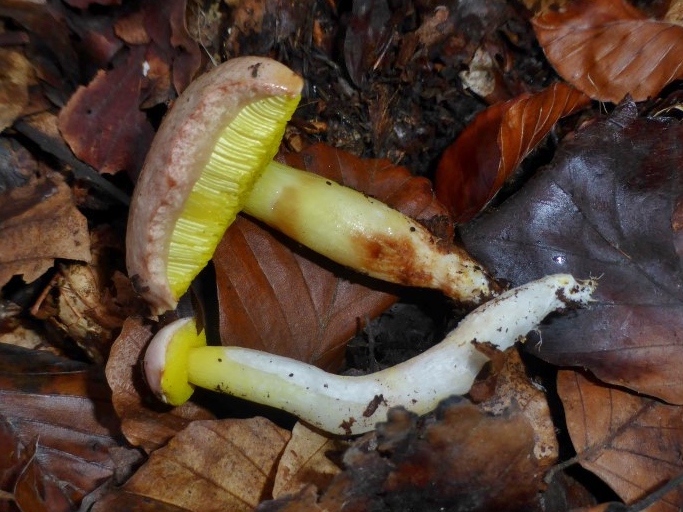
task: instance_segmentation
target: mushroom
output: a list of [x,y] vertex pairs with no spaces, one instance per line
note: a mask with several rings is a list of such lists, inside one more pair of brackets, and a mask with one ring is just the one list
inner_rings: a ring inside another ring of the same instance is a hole
[[376,422],[385,420],[389,407],[401,406],[420,415],[433,410],[440,401],[452,395],[460,395],[468,392],[476,376],[488,359],[472,342],[488,342],[503,351],[534,330],[550,312],[587,304],[595,287],[595,281],[578,282],[568,273],[548,276],[507,291],[469,313],[443,341],[418,356],[390,368],[364,376],[341,376],[328,373],[316,367],[288,358],[241,347],[207,346],[203,331],[198,333],[193,318],[177,320],[161,329],[151,341],[144,358],[144,370],[149,387],[166,403],[178,406],[188,400],[196,385],[288,411],[309,424],[334,434],[359,434],[373,429]]
[[483,269],[462,249],[436,238],[420,224],[374,199],[308,172],[293,169],[272,160],[277,151],[286,126],[299,101],[303,80],[286,66],[265,57],[242,57],[227,61],[198,78],[184,91],[163,121],[155,137],[136,185],[129,215],[127,233],[127,268],[136,288],[156,315],[175,308],[192,281],[210,259],[223,233],[241,210],[338,263],[379,279],[406,285],[439,289],[457,301],[476,304],[496,293],[497,287]]

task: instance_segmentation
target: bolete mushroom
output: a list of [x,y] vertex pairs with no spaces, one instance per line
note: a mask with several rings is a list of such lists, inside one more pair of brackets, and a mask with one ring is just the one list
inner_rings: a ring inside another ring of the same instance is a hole
[[300,99],[303,80],[284,65],[265,57],[243,57],[229,60],[198,78],[184,91],[163,121],[153,142],[138,180],[130,209],[126,242],[128,271],[137,289],[157,314],[176,307],[178,300],[211,257],[224,232],[240,210],[244,211],[330,259],[376,278],[406,285],[439,289],[458,301],[476,304],[495,294],[496,288],[489,276],[464,250],[436,238],[420,224],[370,197],[307,172],[296,170],[273,161],[286,126]]
[[190,398],[196,385],[285,410],[314,426],[334,434],[357,434],[372,430],[378,421],[384,421],[389,407],[401,406],[418,414],[424,414],[434,409],[439,402],[449,396],[467,393],[478,373],[488,359],[472,342],[489,342],[503,351],[533,330],[551,312],[588,303],[595,285],[593,281],[578,282],[570,275],[557,273],[507,291],[469,313],[442,342],[414,358],[390,368],[364,376],[338,376],[295,360],[245,348],[221,346],[207,346],[203,331],[198,333],[193,319],[180,319],[161,329],[152,340],[145,354],[144,369],[148,385],[163,401],[173,405],[180,405]]

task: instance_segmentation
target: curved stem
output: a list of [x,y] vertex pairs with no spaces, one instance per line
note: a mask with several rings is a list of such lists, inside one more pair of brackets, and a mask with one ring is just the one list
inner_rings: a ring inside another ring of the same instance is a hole
[[509,291],[473,311],[440,343],[420,355],[398,365],[373,374],[357,377],[334,375],[307,364],[262,352],[238,347],[203,347],[190,349],[187,370],[190,383],[282,409],[321,429],[338,434],[359,434],[373,429],[378,421],[385,421],[388,408],[401,406],[418,414],[424,414],[434,409],[439,402],[449,396],[467,393],[479,371],[488,360],[471,342],[489,342],[503,351],[536,327],[549,313],[568,306],[587,304],[594,287],[594,282],[577,282],[571,275],[551,275]]
[[495,285],[479,264],[470,257],[464,250],[436,238],[420,224],[377,200],[328,179],[272,161],[255,185],[244,207],[246,213],[264,222],[295,240],[336,262],[376,278],[404,285],[438,289],[456,300],[469,303],[479,303],[495,294]]

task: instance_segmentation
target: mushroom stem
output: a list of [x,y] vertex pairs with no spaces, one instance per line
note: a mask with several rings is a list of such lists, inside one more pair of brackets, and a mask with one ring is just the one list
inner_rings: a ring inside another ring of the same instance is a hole
[[[145,358],[145,370],[149,384],[163,400],[176,405],[189,397],[193,386],[203,387],[288,411],[314,426],[335,434],[359,434],[373,429],[376,423],[385,420],[389,408],[401,406],[418,414],[424,414],[434,409],[439,402],[449,396],[467,393],[479,371],[488,360],[472,342],[489,342],[504,351],[536,327],[551,312],[588,303],[595,286],[593,281],[578,282],[570,275],[557,273],[508,291],[473,311],[440,343],[420,355],[393,367],[365,376],[338,376],[298,361],[245,348],[217,346],[200,346],[206,341],[196,342],[204,333],[182,340],[186,348],[178,349],[176,336],[179,326],[171,324],[160,331],[150,345]],[[175,390],[183,386],[189,390],[178,400],[165,394],[166,387]],[[165,367],[165,360],[170,353],[180,354],[187,353],[183,361],[173,360],[174,368]],[[187,331],[188,319],[179,320]]]
[[435,237],[419,223],[373,198],[328,179],[275,162],[270,162],[255,184],[242,210],[318,253],[338,263],[375,278],[403,285],[437,289],[457,301],[478,304],[495,293],[495,288],[486,272],[462,249]]

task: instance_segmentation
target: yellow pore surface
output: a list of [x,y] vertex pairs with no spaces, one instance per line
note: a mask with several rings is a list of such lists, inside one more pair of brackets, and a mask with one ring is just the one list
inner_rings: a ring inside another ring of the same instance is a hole
[[171,236],[167,266],[167,274],[171,290],[176,300],[185,293],[193,280],[209,261],[225,231],[242,208],[255,182],[276,153],[288,122],[298,104],[300,97],[272,96],[252,103],[245,107],[220,134],[208,162],[192,190]]

